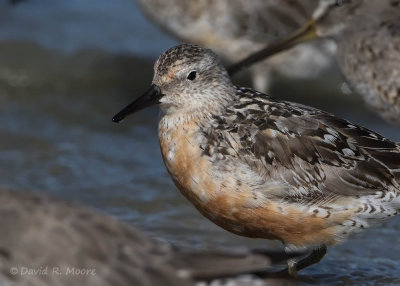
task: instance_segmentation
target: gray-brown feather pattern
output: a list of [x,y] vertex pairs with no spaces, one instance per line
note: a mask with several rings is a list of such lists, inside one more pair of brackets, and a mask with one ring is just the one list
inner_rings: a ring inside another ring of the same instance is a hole
[[276,180],[290,186],[287,191],[278,195],[287,200],[313,203],[339,196],[360,196],[389,191],[400,193],[400,146],[376,133],[320,110],[298,104],[275,100],[268,96],[246,88],[238,88],[234,105],[227,108],[223,115],[215,115],[212,126],[203,126],[203,132],[207,142],[202,145],[205,156],[221,158],[233,162],[237,160],[247,165],[266,182]]

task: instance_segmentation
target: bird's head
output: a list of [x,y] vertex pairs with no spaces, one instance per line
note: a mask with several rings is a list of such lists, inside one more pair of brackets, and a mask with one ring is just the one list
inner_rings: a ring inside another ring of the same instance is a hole
[[133,102],[114,116],[113,121],[118,122],[128,115],[151,105],[159,105],[165,114],[170,114],[179,112],[188,113],[203,112],[208,109],[213,109],[225,104],[229,101],[234,89],[227,72],[220,62],[218,56],[210,50],[193,45],[183,44],[174,47],[163,53],[157,60],[154,66],[154,75],[151,87],[140,97]]

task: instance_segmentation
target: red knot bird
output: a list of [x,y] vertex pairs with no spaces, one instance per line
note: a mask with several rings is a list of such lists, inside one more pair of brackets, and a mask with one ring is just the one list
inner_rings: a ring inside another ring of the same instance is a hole
[[321,0],[311,20],[299,30],[285,39],[274,44],[238,63],[231,69],[232,73],[243,67],[247,66],[268,56],[274,55],[278,52],[317,37],[334,39],[338,46],[337,59],[343,73],[350,85],[356,93],[360,94],[369,108],[393,125],[400,126],[400,0],[349,0],[345,1],[331,0]]
[[162,111],[158,132],[163,160],[170,175],[179,190],[203,215],[219,226],[236,234],[248,237],[280,240],[288,248],[303,248],[311,250],[311,255],[300,260],[288,260],[288,270],[290,274],[320,260],[326,254],[326,246],[334,245],[346,239],[350,235],[397,214],[400,207],[400,145],[391,141],[372,131],[320,110],[300,104],[278,100],[252,89],[234,86],[214,51],[196,46],[184,44],[169,49],[159,57],[154,66],[155,72],[151,87],[147,91],[113,117],[113,122],[119,122],[128,115],[151,105],[158,105]]
[[[318,5],[318,1],[300,0],[254,0],[250,1],[234,0],[194,0],[190,1],[180,0],[137,0],[146,15],[163,29],[183,42],[195,44],[212,49],[226,60],[233,63],[241,59],[301,27],[304,22],[311,17],[313,12]],[[275,56],[255,66],[251,70],[253,85],[258,91],[267,91],[275,74],[294,78],[304,78],[315,77],[322,71],[329,67],[336,51],[334,42],[327,40],[305,44]]]
[[270,267],[270,257],[268,253],[247,250],[223,251],[192,251],[173,248],[165,243],[155,241],[133,227],[85,207],[51,198],[42,194],[22,193],[1,190],[0,195],[0,227],[2,231],[0,238],[0,286],[35,286],[56,285],[60,286],[75,285],[100,286],[112,285],[125,286],[156,286],[195,285],[195,281],[215,281],[222,278],[240,283],[243,279],[237,276],[243,274],[253,274],[252,280],[246,279],[247,285],[264,285],[258,276],[263,276],[264,271]]

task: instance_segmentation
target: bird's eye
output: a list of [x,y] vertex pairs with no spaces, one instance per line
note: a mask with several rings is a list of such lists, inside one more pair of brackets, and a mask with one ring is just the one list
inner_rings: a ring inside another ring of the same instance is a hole
[[195,79],[197,75],[197,72],[196,71],[192,71],[188,74],[187,78],[188,80],[192,80],[191,81]]

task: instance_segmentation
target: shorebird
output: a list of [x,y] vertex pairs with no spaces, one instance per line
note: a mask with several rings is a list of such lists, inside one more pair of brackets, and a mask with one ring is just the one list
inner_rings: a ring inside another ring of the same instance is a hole
[[344,75],[356,93],[360,94],[369,108],[393,125],[400,126],[400,0],[355,0],[349,1],[321,0],[319,6],[314,13],[312,19],[299,30],[288,37],[252,55],[243,61],[231,67],[230,72],[234,73],[239,69],[301,43],[317,37],[334,39],[338,46],[337,61]]
[[305,248],[311,250],[310,256],[303,259],[288,260],[288,272],[293,275],[299,270],[320,260],[326,254],[326,246],[337,244],[353,234],[398,213],[400,206],[400,146],[372,131],[320,110],[299,104],[278,100],[254,90],[233,85],[225,69],[213,51],[196,46],[185,44],[170,48],[158,58],[155,64],[152,85],[146,92],[113,117],[113,122],[119,122],[128,115],[151,105],[158,105],[162,111],[158,132],[162,156],[166,167],[177,188],[203,215],[222,228],[241,236],[281,240],[287,248]]
[[[189,2],[184,0],[137,0],[145,14],[161,28],[181,41],[211,48],[226,60],[232,63],[270,44],[296,30],[307,20],[318,5],[318,1],[300,0],[254,0],[250,1],[234,0],[193,0]],[[280,75],[297,78],[315,77],[331,64],[335,51],[335,45],[332,41],[322,40],[321,41],[299,46],[292,50],[275,56],[255,66],[251,70],[253,85],[257,90],[267,91],[273,76]]]
[[101,286],[106,285],[130,286],[135,285],[147,286],[162,285],[194,285],[196,281],[212,281],[223,278],[231,277],[229,281],[242,281],[237,276],[243,274],[254,274],[252,280],[247,280],[248,285],[263,285],[258,277],[266,274],[271,262],[269,254],[250,250],[232,251],[190,251],[173,248],[165,243],[155,241],[129,225],[80,205],[51,198],[42,194],[23,193],[7,191],[0,191],[0,285],[4,286],[87,285]]

